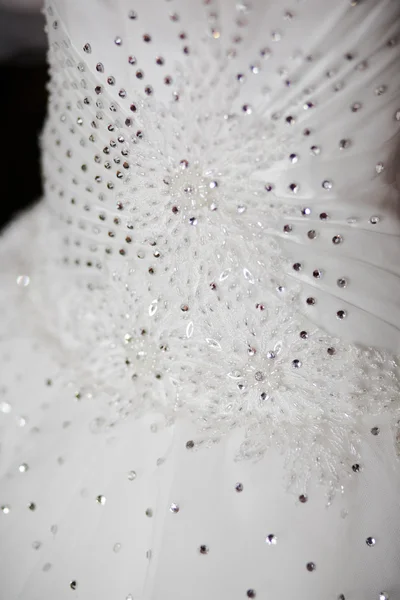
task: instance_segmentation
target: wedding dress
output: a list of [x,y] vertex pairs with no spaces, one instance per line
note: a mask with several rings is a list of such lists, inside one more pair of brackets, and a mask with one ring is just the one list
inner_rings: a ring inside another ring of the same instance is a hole
[[[294,0],[289,5],[263,0],[46,0],[50,72],[48,116],[42,138],[44,199],[10,226],[1,239],[0,556],[1,600],[194,600],[207,599],[400,600],[400,301],[398,190],[394,161],[400,120],[399,7],[397,0]],[[20,156],[5,156],[3,177],[7,177],[7,160],[19,161],[22,178],[27,157],[22,138]]]

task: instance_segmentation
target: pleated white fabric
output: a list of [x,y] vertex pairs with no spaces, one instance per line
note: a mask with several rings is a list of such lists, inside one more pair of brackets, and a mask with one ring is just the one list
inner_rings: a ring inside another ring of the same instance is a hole
[[16,221],[2,237],[0,451],[0,598],[30,600],[57,598],[147,600],[272,598],[310,600],[393,600],[400,598],[399,351],[400,304],[398,190],[393,162],[400,119],[398,62],[399,4],[393,0],[328,2],[308,0],[290,6],[256,0],[250,3],[227,0],[51,1],[46,2],[50,63],[49,112],[42,139],[45,197],[39,206]]

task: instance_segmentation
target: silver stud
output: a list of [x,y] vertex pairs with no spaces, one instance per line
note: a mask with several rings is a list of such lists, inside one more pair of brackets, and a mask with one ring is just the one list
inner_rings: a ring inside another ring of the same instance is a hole
[[375,215],[370,217],[369,222],[374,225],[380,222],[380,217]]

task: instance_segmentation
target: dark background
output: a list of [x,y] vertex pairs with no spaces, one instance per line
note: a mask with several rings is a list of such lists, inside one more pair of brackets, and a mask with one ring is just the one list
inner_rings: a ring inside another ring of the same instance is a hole
[[2,134],[0,179],[1,183],[0,210],[0,229],[12,218],[12,216],[39,199],[42,193],[40,168],[39,139],[45,117],[47,96],[46,90],[47,76],[46,51],[46,40],[44,32],[44,17],[37,9],[28,11],[0,8],[0,113]]

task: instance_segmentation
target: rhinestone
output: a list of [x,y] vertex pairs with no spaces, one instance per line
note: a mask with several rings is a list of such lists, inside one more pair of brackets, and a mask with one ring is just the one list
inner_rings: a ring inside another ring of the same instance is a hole
[[380,85],[382,86],[378,86],[375,90],[375,94],[378,96],[382,95],[383,94],[387,91],[387,86],[385,85]]
[[295,122],[295,118],[293,116],[289,116],[285,118],[287,124],[288,123],[289,125],[293,125]]
[[387,592],[380,592],[379,595],[379,600],[389,600],[389,596]]
[[118,46],[121,46],[122,44],[122,38],[118,36],[114,39],[114,43]]
[[311,209],[307,207],[306,207],[302,209],[301,212],[303,216],[307,216],[311,214]]
[[151,508],[147,508],[149,509],[146,509],[145,513],[147,517],[151,518],[153,515],[153,510]]
[[96,70],[99,72],[103,73],[104,71],[104,65],[100,62],[96,64]]
[[315,155],[315,156],[319,155],[321,151],[320,147],[313,145],[310,149],[311,154]]
[[250,66],[250,69],[253,74],[258,74],[260,71],[260,66],[258,63]]
[[128,57],[128,60],[129,64],[134,65],[138,62],[137,61],[136,57],[135,57],[131,55],[131,56]]
[[25,473],[29,468],[27,464],[25,463],[23,463],[19,465],[18,469],[20,473]]
[[398,110],[396,110],[395,116],[395,120],[398,121],[400,121],[400,109]]
[[327,213],[323,212],[319,215],[320,220],[326,221],[329,217]]
[[342,139],[341,139],[339,143],[339,147],[341,150],[346,149],[348,149],[351,145],[351,140],[349,139],[344,139],[346,138]]
[[242,110],[247,114],[251,114],[252,113],[252,109],[250,105],[246,104],[242,106]]
[[238,483],[235,485],[235,489],[237,492],[241,492],[243,491],[243,487],[244,487],[242,483]]
[[280,32],[278,31],[274,31],[271,33],[271,37],[274,42],[276,42],[280,41],[282,36]]
[[317,236],[317,232],[314,230],[309,230],[307,234],[308,238],[311,239],[315,239]]
[[331,347],[330,346],[327,350],[328,355],[332,356],[335,355],[336,351],[335,348]]
[[373,537],[368,537],[366,540],[366,542],[367,546],[371,547],[375,545],[376,543],[376,539]]
[[307,128],[303,130],[303,135],[305,136],[309,136],[311,134],[311,130]]
[[351,111],[353,112],[357,112],[361,109],[362,105],[360,102],[356,102],[351,105]]
[[269,48],[264,48],[260,50],[260,54],[262,58],[267,59],[271,56],[272,52]]
[[292,164],[293,164],[297,163],[299,159],[298,155],[297,155],[293,153],[291,155],[290,153],[289,159]]
[[30,277],[26,275],[22,275],[18,276],[16,281],[18,285],[22,287],[26,287],[29,285],[30,281]]
[[322,183],[322,187],[327,190],[328,190],[332,189],[333,185],[331,181],[329,180],[324,180]]
[[254,598],[256,597],[256,593],[254,589],[251,589],[247,590],[247,597],[250,598]]
[[376,426],[371,429],[371,434],[375,436],[377,436],[380,432],[380,431],[379,427]]
[[310,562],[308,563],[307,563],[306,567],[309,572],[313,572],[316,568],[316,567],[315,563],[311,562]]
[[32,502],[28,504],[28,509],[32,511],[35,511],[36,509],[36,504],[33,502]]
[[360,464],[356,463],[352,465],[352,468],[353,472],[358,473],[361,471],[361,467]]
[[194,445],[194,441],[190,440],[186,443],[186,447],[187,449],[191,449],[193,448],[195,444]]
[[194,226],[198,224],[197,218],[193,217],[190,217],[189,219],[189,223]]
[[341,278],[337,279],[337,286],[340,288],[345,288],[347,285],[347,280],[344,278]]
[[292,232],[292,228],[293,229],[291,225],[287,224],[283,227],[283,231],[286,233],[288,233]]
[[276,353],[272,351],[268,351],[266,354],[266,356],[268,359],[272,359],[276,358]]
[[3,514],[9,514],[11,509],[12,508],[8,505],[2,505],[1,508],[1,512],[2,510]]
[[100,505],[104,505],[106,502],[106,497],[102,495],[98,495],[96,499],[97,503],[102,504]]
[[254,376],[255,380],[259,382],[263,381],[265,378],[264,374],[260,371],[256,371]]
[[70,587],[72,590],[76,590],[77,586],[77,582],[74,580],[70,582]]
[[170,507],[170,511],[173,513],[178,513],[180,509],[178,505],[176,503],[172,503]]
[[289,186],[290,191],[293,193],[297,193],[299,189],[299,188],[298,184],[294,183],[291,183]]
[[315,305],[316,301],[315,298],[311,297],[309,297],[306,299],[306,303],[309,305]]
[[300,332],[300,338],[303,339],[308,339],[308,332],[304,330]]
[[243,205],[239,205],[237,208],[237,212],[240,214],[242,214],[246,211],[246,207]]
[[384,168],[384,164],[382,162],[378,162],[375,168],[377,173],[379,174],[383,172],[385,167]]
[[371,224],[376,224],[380,221],[380,217],[376,216],[371,216],[369,220]]
[[267,192],[269,192],[273,190],[274,188],[273,184],[267,183],[264,187]]
[[189,166],[189,162],[185,159],[184,159],[180,161],[180,166],[182,170],[184,170],[188,168]]
[[344,594],[340,594],[337,599],[338,600],[346,600]]
[[86,43],[83,47],[83,51],[88,54],[90,54],[92,52],[91,45],[88,43]]
[[293,265],[293,269],[298,272],[299,271],[303,268],[302,267],[301,263],[294,263]]
[[208,554],[209,550],[208,546],[206,545],[201,545],[199,548],[199,552],[202,554]]
[[335,235],[332,239],[332,243],[335,245],[337,245],[343,242],[343,239],[341,235]]
[[133,481],[137,476],[136,472],[132,470],[128,472],[128,479],[129,481]]
[[314,107],[315,105],[311,102],[310,101],[306,102],[303,106],[304,110],[308,110]]
[[299,501],[304,504],[305,503],[308,501],[308,496],[305,494],[301,494],[299,497]]
[[292,361],[292,366],[295,368],[300,368],[302,365],[301,361],[297,359],[296,359]]
[[218,182],[216,181],[211,181],[209,184],[209,188],[212,189],[216,189],[214,188],[218,187]]
[[244,74],[239,73],[236,77],[237,81],[241,82],[239,83],[244,83],[246,78]]
[[322,274],[322,271],[318,269],[317,269],[313,271],[313,277],[318,279],[321,278]]
[[342,310],[338,310],[336,314],[338,319],[341,320],[345,319],[347,315],[346,311]]

